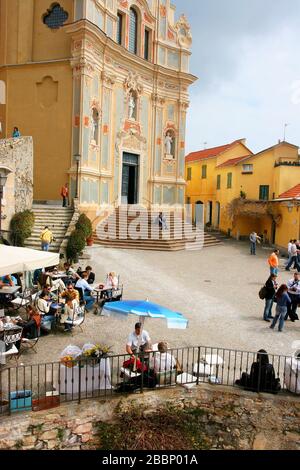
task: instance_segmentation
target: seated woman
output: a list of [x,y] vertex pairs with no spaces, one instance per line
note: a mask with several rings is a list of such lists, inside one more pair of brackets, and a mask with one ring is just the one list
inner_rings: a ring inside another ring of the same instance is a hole
[[[38,312],[33,306],[29,305],[26,309],[26,313],[28,314],[28,320],[26,321],[19,320],[15,322],[17,324],[23,328],[22,335],[22,337],[29,339],[34,339],[38,338],[40,334],[41,320],[41,316]],[[18,350],[20,349],[21,341],[16,342],[16,346]]]
[[43,331],[50,332],[55,322],[55,317],[57,312],[56,309],[52,308],[51,305],[51,300],[48,293],[44,291],[43,291],[40,296],[37,302],[37,309],[38,313],[42,316],[41,324],[41,328]]
[[113,290],[118,288],[119,282],[119,280],[115,272],[110,272],[107,276],[106,282],[104,286],[103,290],[100,297],[101,299],[104,298],[111,299],[113,295]]
[[256,392],[277,393],[279,392],[281,388],[279,379],[275,378],[275,373],[273,365],[269,363],[268,353],[262,349],[257,352],[257,358],[256,362],[253,362],[251,366],[250,374],[246,373],[247,372],[242,373],[241,379],[236,380],[235,384],[243,387],[247,390]]

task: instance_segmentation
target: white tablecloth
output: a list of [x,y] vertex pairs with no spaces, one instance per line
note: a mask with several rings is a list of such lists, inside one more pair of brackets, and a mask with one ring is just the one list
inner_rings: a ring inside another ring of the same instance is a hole
[[[79,366],[69,368],[63,365],[60,366],[60,393],[65,394],[74,394],[79,393],[79,374],[81,374],[81,393],[89,392],[95,390],[103,390],[112,388],[111,381],[111,370],[109,357],[105,359],[101,359],[101,362],[94,367],[87,365],[79,369]],[[58,384],[54,387],[59,391],[59,386]]]
[[287,390],[288,390],[293,393],[300,394],[300,360],[299,360],[295,358],[290,358],[292,359],[287,359],[285,366],[284,373],[284,382],[286,386]]

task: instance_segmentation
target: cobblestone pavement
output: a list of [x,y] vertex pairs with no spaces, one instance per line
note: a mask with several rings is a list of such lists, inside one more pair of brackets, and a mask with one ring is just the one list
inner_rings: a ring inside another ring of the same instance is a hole
[[[268,277],[269,269],[266,261],[270,251],[260,247],[257,256],[249,256],[248,243],[229,240],[220,246],[208,248],[198,252],[189,251],[172,253],[131,250],[120,250],[97,247],[88,248],[93,259],[84,262],[80,265],[92,264],[98,282],[104,281],[106,272],[113,270],[120,274],[124,287],[124,299],[148,299],[185,314],[189,321],[189,327],[185,330],[169,330],[165,320],[146,319],[145,327],[154,342],[166,339],[172,347],[205,345],[253,351],[263,348],[274,354],[291,354],[293,350],[292,343],[300,339],[300,321],[293,323],[287,321],[282,333],[270,329],[269,324],[262,320],[264,302],[258,298],[258,291]],[[68,334],[60,333],[41,338],[38,344],[38,355],[28,351],[21,357],[24,364],[59,360],[60,353],[66,345],[71,344],[82,346],[85,342],[104,343],[112,345],[114,353],[124,353],[127,335],[132,331],[137,318],[133,316],[123,319],[96,316],[89,312],[83,327],[84,333],[76,330],[73,337]],[[285,282],[293,275],[284,271],[284,262],[282,258],[279,282]]]

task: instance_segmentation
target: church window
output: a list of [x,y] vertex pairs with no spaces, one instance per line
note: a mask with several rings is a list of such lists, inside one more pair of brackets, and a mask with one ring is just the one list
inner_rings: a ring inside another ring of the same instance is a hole
[[134,8],[130,8],[130,16],[129,37],[129,51],[132,53],[137,54],[137,45],[138,25],[138,15]]
[[120,13],[118,13],[117,26],[117,43],[121,45],[122,45],[123,40],[123,15]]
[[51,29],[58,29],[64,25],[64,24],[67,20],[69,16],[68,12],[63,9],[60,5],[61,4],[56,3],[51,6],[51,7],[43,17],[43,23]]

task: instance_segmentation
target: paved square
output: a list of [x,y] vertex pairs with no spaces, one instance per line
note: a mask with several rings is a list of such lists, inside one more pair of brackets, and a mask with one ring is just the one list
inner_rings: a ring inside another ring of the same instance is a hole
[[[269,325],[261,319],[265,302],[258,298],[258,291],[268,277],[269,269],[266,261],[270,250],[260,248],[256,257],[249,255],[248,243],[231,241],[219,246],[206,249],[199,252],[190,251],[169,253],[132,250],[118,250],[94,247],[88,249],[93,258],[81,265],[91,264],[96,272],[97,283],[103,281],[107,272],[114,270],[121,276],[121,281],[124,285],[124,299],[148,299],[182,313],[190,320],[188,330],[169,330],[165,320],[147,319],[145,325],[153,341],[167,340],[171,347],[203,345],[254,351],[263,348],[274,354],[292,354],[292,343],[300,339],[300,322],[286,322],[283,333],[270,330]],[[38,344],[38,355],[31,352],[22,356],[22,362],[27,364],[40,362],[57,361],[62,350],[68,344],[82,345],[87,342],[112,344],[114,353],[124,353],[127,336],[132,331],[137,318],[132,316],[127,319],[99,317],[89,313],[83,327],[84,333],[76,330],[73,336],[61,333],[41,338]],[[279,283],[285,282],[294,274],[280,270]]]

